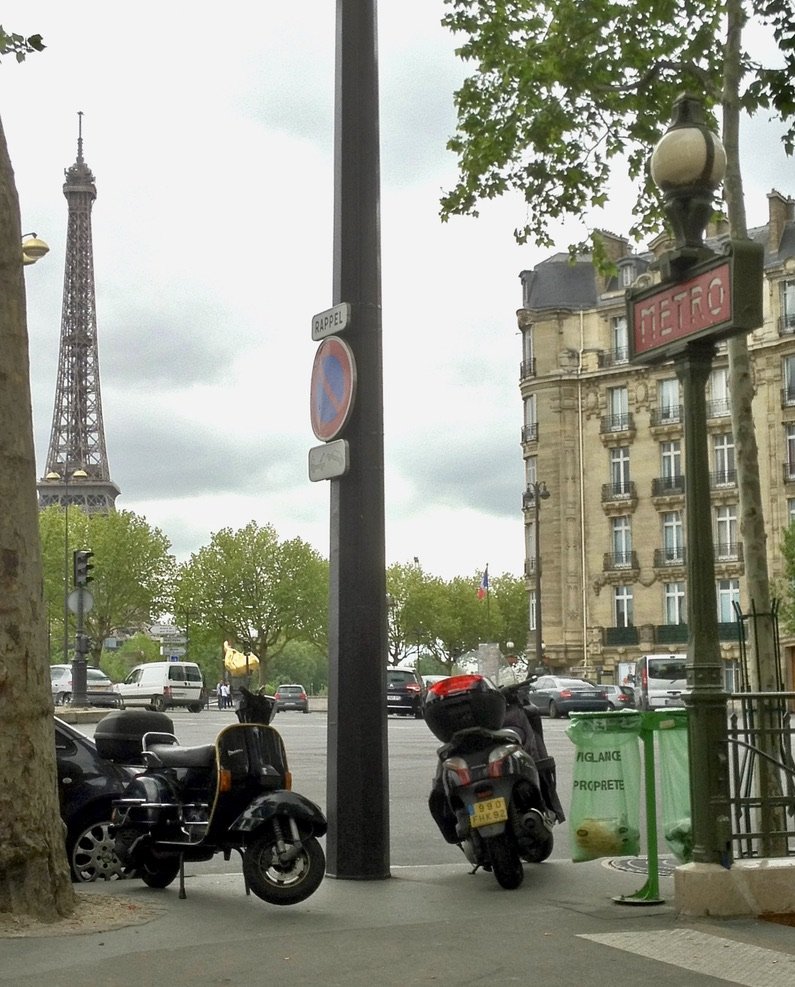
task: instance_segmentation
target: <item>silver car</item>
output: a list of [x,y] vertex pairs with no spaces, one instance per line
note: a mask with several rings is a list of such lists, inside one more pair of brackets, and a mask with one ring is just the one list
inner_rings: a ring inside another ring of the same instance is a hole
[[[108,705],[115,706],[119,705],[118,697],[113,693],[113,685],[109,677],[97,667],[87,666],[86,671],[87,686],[86,690],[90,705]],[[72,697],[72,665],[57,664],[51,666],[51,686],[53,701],[56,706],[63,705],[70,702]]]

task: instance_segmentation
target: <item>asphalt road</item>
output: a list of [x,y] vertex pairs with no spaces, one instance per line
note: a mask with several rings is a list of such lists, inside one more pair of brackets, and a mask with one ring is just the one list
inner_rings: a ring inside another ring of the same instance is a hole
[[[390,822],[390,866],[408,866],[453,863],[469,866],[458,847],[447,844],[440,835],[428,811],[427,798],[436,764],[436,753],[439,743],[422,720],[391,715],[388,719]],[[293,789],[311,799],[326,810],[327,717],[325,713],[280,712],[272,723],[283,737],[293,778]],[[211,709],[195,715],[181,710],[170,711],[176,735],[183,745],[209,743],[223,726],[235,721],[234,712]],[[574,747],[565,734],[567,720],[548,720],[543,721],[548,751],[556,760],[561,801],[567,812],[570,795]],[[234,858],[227,862],[219,855],[214,861],[190,865],[185,871],[225,873],[239,871],[240,862]],[[568,827],[565,823],[555,829],[555,848],[551,858],[569,859]],[[81,724],[78,729],[93,736],[94,724]]]

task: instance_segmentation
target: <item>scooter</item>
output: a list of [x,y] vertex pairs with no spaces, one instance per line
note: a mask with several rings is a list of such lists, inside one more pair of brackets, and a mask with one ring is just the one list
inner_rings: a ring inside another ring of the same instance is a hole
[[151,888],[166,888],[179,876],[179,898],[185,898],[184,862],[208,860],[219,852],[229,861],[233,849],[241,854],[245,890],[274,905],[288,905],[304,901],[318,888],[325,874],[325,855],[318,838],[326,833],[327,821],[317,804],[290,790],[291,779],[281,735],[268,725],[275,711],[275,699],[244,690],[237,714],[240,722],[223,728],[211,745],[180,747],[167,714],[152,712],[121,712],[110,714],[99,724],[94,736],[101,755],[113,760],[136,755],[145,766],[113,804],[112,829],[117,854],[125,869],[125,876],[138,877]]
[[525,711],[526,688],[532,679],[498,688],[480,674],[449,677],[429,687],[425,698],[424,717],[433,733],[445,743],[438,750],[438,765],[428,804],[432,815],[446,842],[458,844],[475,872],[480,868],[492,872],[500,885],[508,890],[518,888],[524,880],[523,862],[539,863],[548,858],[554,848],[553,826],[565,819],[556,791],[555,762],[546,751],[539,717]]

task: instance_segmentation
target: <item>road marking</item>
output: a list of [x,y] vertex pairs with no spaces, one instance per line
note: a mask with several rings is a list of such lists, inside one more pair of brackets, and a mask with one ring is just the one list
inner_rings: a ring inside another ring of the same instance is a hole
[[699,973],[745,987],[790,987],[795,981],[795,955],[790,954],[688,929],[679,929],[640,933],[582,934],[580,938],[663,962],[695,973]]

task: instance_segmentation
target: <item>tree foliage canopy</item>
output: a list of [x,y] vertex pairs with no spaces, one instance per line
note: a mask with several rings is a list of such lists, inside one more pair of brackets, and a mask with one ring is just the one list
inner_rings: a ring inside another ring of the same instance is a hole
[[[515,190],[523,195],[527,208],[524,224],[514,232],[520,243],[530,238],[542,246],[552,247],[550,224],[570,216],[585,224],[588,212],[607,203],[609,173],[620,162],[636,186],[634,238],[659,226],[659,214],[649,207],[658,197],[645,168],[650,149],[663,133],[675,95],[688,87],[703,95],[708,108],[720,103],[723,94],[728,3],[720,0],[445,0],[448,10],[442,23],[466,39],[456,53],[474,69],[455,95],[459,128],[447,146],[459,156],[459,181],[442,199],[442,219],[458,214],[478,215],[478,203]],[[783,141],[789,154],[795,143],[795,14],[791,0],[734,0],[741,13],[745,11],[772,34],[780,57],[778,65],[762,65],[745,52],[741,59],[741,106],[750,113],[765,111],[790,122]]]

